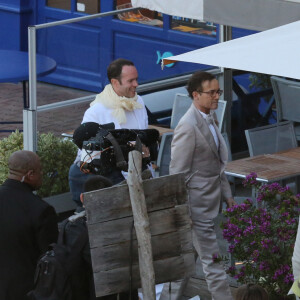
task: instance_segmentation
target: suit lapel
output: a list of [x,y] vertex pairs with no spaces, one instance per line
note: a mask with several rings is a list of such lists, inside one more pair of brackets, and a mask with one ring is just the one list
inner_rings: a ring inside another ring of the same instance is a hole
[[197,123],[197,126],[206,140],[210,147],[217,157],[219,157],[218,150],[214,139],[212,134],[206,121],[198,110],[193,103],[192,106]]
[[219,140],[219,155],[222,162],[224,163],[228,161],[228,150],[224,139],[222,135],[216,125],[214,124],[215,129]]

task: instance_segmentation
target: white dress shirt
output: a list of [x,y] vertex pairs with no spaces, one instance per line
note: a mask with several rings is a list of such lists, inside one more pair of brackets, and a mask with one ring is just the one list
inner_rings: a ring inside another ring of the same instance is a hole
[[[218,150],[219,148],[219,141],[218,137],[216,133],[216,131],[213,125],[211,124],[208,125],[210,130],[212,134],[217,147]],[[203,113],[202,111],[198,110],[206,121],[206,118],[207,120],[208,114]]]

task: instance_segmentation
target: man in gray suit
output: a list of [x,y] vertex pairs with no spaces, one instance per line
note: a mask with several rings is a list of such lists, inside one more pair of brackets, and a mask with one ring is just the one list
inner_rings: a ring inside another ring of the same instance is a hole
[[228,154],[225,142],[216,125],[213,119],[211,110],[217,109],[219,97],[222,93],[217,80],[212,74],[205,72],[195,72],[189,80],[187,88],[189,95],[193,100],[192,104],[175,129],[171,149],[171,153],[170,174],[182,172],[185,173],[191,217],[193,224],[192,230],[194,246],[201,260],[209,290],[214,300],[233,300],[227,280],[226,274],[222,265],[218,263],[213,263],[213,255],[219,254],[219,248],[217,242],[213,219],[217,216],[223,195],[228,207],[231,207],[234,203],[228,181],[224,173],[225,165],[227,161]]

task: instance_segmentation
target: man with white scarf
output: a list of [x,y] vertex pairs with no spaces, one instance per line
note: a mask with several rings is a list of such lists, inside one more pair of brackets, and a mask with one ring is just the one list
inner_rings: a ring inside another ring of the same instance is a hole
[[[138,72],[132,61],[120,58],[110,63],[107,69],[107,74],[110,84],[106,85],[103,91],[96,96],[95,100],[91,102],[90,107],[86,111],[83,118],[82,123],[93,122],[100,124],[105,124],[113,122],[115,125],[115,129],[148,129],[148,118],[146,109],[143,101],[141,97],[137,95],[136,90],[138,83]],[[79,168],[80,156],[80,149],[76,158],[73,164],[70,168],[69,175],[69,179],[70,189],[72,193],[73,199],[80,207],[81,204],[79,196],[83,191],[83,184],[91,175],[82,173]],[[115,184],[121,182],[124,178],[120,171],[114,171],[108,178]]]

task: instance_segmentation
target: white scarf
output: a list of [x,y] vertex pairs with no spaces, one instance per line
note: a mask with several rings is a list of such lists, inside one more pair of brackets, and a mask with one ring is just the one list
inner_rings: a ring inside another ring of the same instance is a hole
[[136,93],[134,97],[130,98],[129,98],[122,96],[118,96],[114,90],[111,84],[108,84],[101,93],[97,95],[94,101],[90,103],[90,107],[97,103],[101,103],[102,104],[106,107],[112,109],[112,116],[116,118],[119,123],[126,123],[126,117],[125,110],[130,111],[132,111],[136,109],[142,108],[141,104],[137,102],[138,97]]

